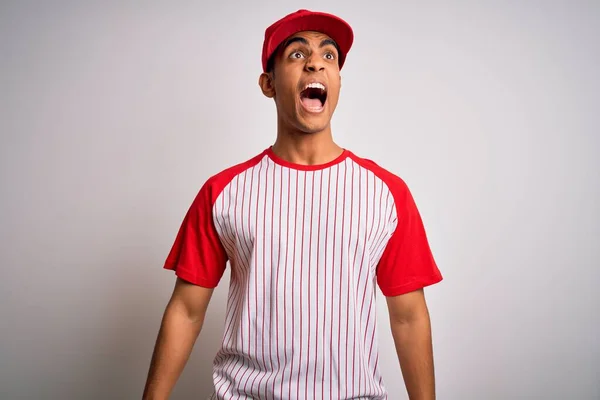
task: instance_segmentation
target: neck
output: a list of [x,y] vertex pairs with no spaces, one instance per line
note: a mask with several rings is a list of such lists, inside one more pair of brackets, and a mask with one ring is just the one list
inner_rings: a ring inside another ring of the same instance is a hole
[[279,157],[291,163],[306,165],[315,165],[324,164],[337,158],[344,150],[333,141],[330,124],[325,130],[314,133],[306,133],[283,128],[280,124],[278,128],[277,138],[272,147],[273,152]]

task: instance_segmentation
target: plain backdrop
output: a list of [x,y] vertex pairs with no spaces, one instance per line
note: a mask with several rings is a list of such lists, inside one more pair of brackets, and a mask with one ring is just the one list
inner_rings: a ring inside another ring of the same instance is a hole
[[[1,1],[0,14],[0,399],[131,399],[140,398],[160,319],[173,287],[174,274],[161,268],[185,213],[206,178],[259,153],[275,140],[274,102],[263,97],[257,85],[264,28],[285,14],[304,8],[336,13],[351,23],[357,36],[344,68],[341,98],[332,126],[337,143],[401,176],[412,190],[422,214],[444,282],[426,290],[433,325],[438,398],[443,400],[600,399],[600,78],[600,4],[596,1],[252,1]],[[212,360],[221,342],[229,277],[226,273],[212,300],[200,338],[172,399],[201,399],[210,392]],[[378,296],[380,362],[391,399],[407,399],[392,340],[384,297]]]

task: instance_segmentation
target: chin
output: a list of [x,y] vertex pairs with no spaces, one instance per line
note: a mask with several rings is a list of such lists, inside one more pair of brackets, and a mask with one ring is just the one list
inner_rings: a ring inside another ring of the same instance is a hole
[[305,135],[315,135],[323,131],[323,129],[313,129],[315,130],[308,129],[304,129],[300,132]]
[[329,122],[325,123],[311,123],[304,121],[298,121],[298,125],[297,125],[300,131],[306,134],[316,134],[325,131],[329,126]]
[[301,109],[297,111],[295,124],[298,129],[303,132],[309,134],[313,134],[321,132],[328,129],[330,125],[330,121],[331,117],[327,111],[328,110],[323,110],[322,112],[317,114],[307,113]]

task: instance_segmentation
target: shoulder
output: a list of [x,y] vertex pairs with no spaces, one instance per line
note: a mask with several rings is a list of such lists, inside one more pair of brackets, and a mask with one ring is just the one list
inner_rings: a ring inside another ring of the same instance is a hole
[[211,200],[213,203],[219,195],[225,188],[236,176],[257,165],[262,160],[265,155],[265,151],[247,160],[229,167],[211,176],[205,181],[200,191],[206,193]]
[[409,192],[406,182],[398,175],[382,166],[378,163],[370,159],[359,156],[350,151],[350,156],[352,160],[362,167],[370,171],[383,182],[392,193],[397,200],[401,197],[406,196]]

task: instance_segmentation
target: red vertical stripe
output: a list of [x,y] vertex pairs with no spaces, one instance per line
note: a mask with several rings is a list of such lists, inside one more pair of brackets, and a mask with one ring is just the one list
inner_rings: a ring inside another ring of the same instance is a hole
[[[348,363],[349,359],[348,355],[349,351],[349,344],[348,340],[349,336],[350,308],[350,289],[351,275],[353,272],[354,263],[349,265],[347,273],[347,288],[346,293],[347,297],[346,310],[346,332],[345,345],[346,351],[344,367],[345,393],[345,397],[348,398],[348,385],[349,381],[348,376]],[[350,185],[350,229],[347,246],[348,250],[348,260],[350,257],[350,244],[352,240],[353,215],[354,193],[354,165],[352,162]],[[355,254],[356,256],[356,249]]]
[[[292,284],[292,307],[291,311],[292,317],[292,330],[290,339],[292,344],[292,353],[290,371],[290,380],[288,389],[288,398],[292,399],[291,395],[292,384],[292,377],[294,373],[295,345],[295,322],[296,318],[295,311],[296,311],[295,304],[295,284]],[[296,252],[297,246],[296,242],[297,230],[297,220],[298,198],[298,179],[299,171],[296,171],[295,203],[294,216],[294,233],[293,246],[292,269],[292,282],[295,277],[296,259]]]
[[288,169],[288,178],[287,185],[288,183],[287,212],[286,247],[286,251],[284,271],[284,336],[284,370],[281,379],[281,387],[280,398],[283,398],[283,389],[285,382],[285,368],[287,368],[287,272],[288,260],[289,238],[289,216],[290,206],[289,201],[290,197],[291,175],[291,169]]
[[[269,286],[270,287],[269,294],[269,333],[267,337],[269,344],[269,358],[270,362],[269,367],[269,375],[265,382],[264,395],[266,398],[268,394],[269,380],[273,378],[275,373],[273,354],[273,345],[275,341],[273,337],[273,319],[275,318],[277,305],[275,301],[270,301],[273,299],[272,294],[277,291],[273,287],[278,280],[273,278],[273,270],[270,275]],[[271,228],[270,247],[271,251],[270,258],[270,264],[269,266],[272,270],[275,266],[274,257],[275,252],[273,247],[274,239],[275,199],[276,166],[273,166],[271,202]],[[266,302],[266,296],[262,300]],[[260,387],[258,393],[260,397]],[[277,269],[279,267],[277,263]]]
[[[338,190],[339,178],[339,165],[336,165],[335,203],[334,208],[334,224],[332,252],[332,267],[335,266],[335,255],[336,241],[337,219]],[[330,351],[329,362],[329,375],[330,381],[329,385],[330,391],[330,398],[333,398],[333,369],[332,371],[333,364],[333,319],[332,320],[330,332],[330,343],[329,347]],[[334,292],[335,288],[333,274],[335,268],[332,268],[331,291],[331,311],[330,315],[333,318]]]
[[[278,364],[277,369],[278,375],[281,370],[281,362],[279,348],[279,314],[278,305],[276,305],[276,328],[277,358]],[[277,276],[275,285],[276,291],[275,299],[279,301],[279,275],[281,264],[281,254],[282,250],[281,247],[283,241],[279,240],[277,268]],[[280,168],[280,190],[279,213],[279,226],[278,233],[281,237],[281,223],[283,192],[283,168]],[[275,393],[275,385],[276,379],[273,379],[273,386],[272,390],[274,396]],[[286,245],[287,248],[287,242]]]
[[[317,237],[316,279],[316,322],[315,324],[318,328],[319,320],[319,310],[320,306],[319,299],[319,271],[321,267],[319,260],[321,240],[320,241],[321,235],[321,217],[322,199],[323,173],[324,172],[320,171],[319,190],[319,209],[318,214]],[[319,363],[318,354],[318,330],[319,329],[315,328],[315,367],[313,381],[313,399],[316,398],[316,391],[317,387],[316,376]]]
[[[314,201],[315,195],[314,188],[315,176],[316,172],[312,172],[311,193],[311,206],[310,225],[310,229],[308,249],[308,274],[309,278],[308,291],[308,323],[307,334],[308,338],[307,349],[307,353],[309,353],[311,348],[310,344],[310,340],[312,335],[311,326],[311,305],[312,305],[311,301],[310,280],[312,276],[311,273],[312,249],[313,244],[312,241],[313,224],[314,206]],[[308,358],[306,363],[305,384],[305,399],[308,399],[308,384],[309,366],[311,362],[310,358]],[[316,360],[314,360],[315,364],[315,372],[316,370]],[[318,292],[318,286],[317,288],[317,294]],[[318,310],[318,304],[317,307]]]
[[342,229],[340,243],[340,262],[339,285],[338,308],[338,334],[337,363],[338,397],[340,396],[341,388],[341,364],[340,360],[341,346],[341,334],[342,318],[341,320],[342,309],[341,305],[342,301],[343,271],[344,267],[343,262],[343,249],[348,247],[344,240],[346,205],[346,181],[347,169],[345,164],[339,164],[344,166],[344,168],[342,198]]
[[[357,307],[356,302],[357,296],[355,291],[354,296],[354,302],[355,304],[353,312],[354,316],[353,342],[352,361],[352,392],[351,397],[355,397],[355,367],[356,363],[355,359],[356,353],[356,347],[360,345],[357,342],[357,321],[360,316],[357,312]],[[358,187],[359,191],[358,198],[359,202],[358,207],[357,228],[357,232],[361,232],[360,226],[362,211],[361,213],[362,193],[362,179],[361,169],[359,169]],[[354,269],[356,266],[356,258],[358,247],[360,237],[356,237],[356,245],[353,266]]]
[[[300,250],[301,248],[300,261],[300,286],[299,290],[300,292],[300,337],[300,346],[298,366],[297,383],[297,389],[296,398],[299,398],[300,384],[300,378],[302,363],[303,337],[303,305],[304,307],[303,298],[303,276],[304,254],[304,235],[305,223],[306,201],[306,187],[307,173],[303,172],[304,179],[303,190],[303,201],[302,208],[303,212],[302,217],[302,226],[301,243]],[[307,360],[307,368],[309,363]]]
[[[361,344],[361,352],[360,356],[361,360],[361,367],[359,370],[359,377],[358,392],[361,393],[362,378],[365,366],[364,353],[364,346],[362,345],[363,341]],[[366,188],[365,192],[366,202],[366,217],[365,222],[368,229],[369,223],[368,217],[369,215],[369,188],[369,171],[366,174]],[[368,237],[365,233],[365,240],[363,246],[361,265],[359,271],[359,280],[364,279],[362,273],[368,240]],[[367,282],[365,282],[365,292],[363,292],[361,304],[361,309],[359,317],[360,319],[359,321],[362,325],[363,317],[363,312],[365,300]],[[362,327],[362,328],[366,330],[366,327]],[[356,287],[360,287],[359,285]]]
[[325,382],[325,369],[326,371],[325,362],[326,361],[325,354],[326,326],[326,319],[327,309],[326,305],[327,285],[327,266],[328,268],[327,259],[327,248],[328,250],[327,242],[328,238],[329,218],[330,193],[331,187],[331,167],[327,170],[329,171],[328,184],[327,205],[325,229],[325,246],[324,257],[325,261],[324,268],[324,293],[323,297],[324,301],[323,316],[323,323],[322,327],[323,333],[323,354],[322,358],[323,362],[322,375],[322,398],[324,398]]

